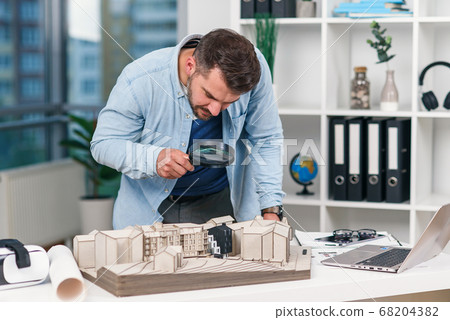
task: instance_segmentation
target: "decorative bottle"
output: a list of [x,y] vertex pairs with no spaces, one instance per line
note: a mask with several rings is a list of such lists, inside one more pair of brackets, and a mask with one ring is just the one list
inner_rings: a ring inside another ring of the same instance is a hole
[[363,66],[357,66],[359,67],[354,67],[355,75],[354,79],[351,82],[351,109],[370,109],[370,83],[366,77],[367,68]]
[[386,81],[382,91],[380,107],[381,111],[394,111],[398,110],[399,103],[398,92],[394,80],[394,70],[386,70]]

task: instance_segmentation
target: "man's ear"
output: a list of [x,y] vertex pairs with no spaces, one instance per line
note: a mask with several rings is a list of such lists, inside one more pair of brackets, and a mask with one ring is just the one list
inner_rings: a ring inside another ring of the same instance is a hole
[[196,62],[194,57],[192,56],[191,56],[187,58],[185,65],[185,71],[187,75],[187,76],[191,76],[194,74],[196,67]]

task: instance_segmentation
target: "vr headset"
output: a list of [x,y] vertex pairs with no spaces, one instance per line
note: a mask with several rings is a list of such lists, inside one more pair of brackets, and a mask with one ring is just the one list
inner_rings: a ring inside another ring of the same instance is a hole
[[0,290],[28,286],[43,282],[47,277],[49,270],[49,259],[45,250],[39,246],[33,245],[28,245],[24,246],[21,242],[15,239],[5,239],[0,241]]

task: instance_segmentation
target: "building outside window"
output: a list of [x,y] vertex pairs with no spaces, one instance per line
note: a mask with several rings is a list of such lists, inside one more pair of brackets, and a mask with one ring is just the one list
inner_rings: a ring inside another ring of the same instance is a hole
[[0,25],[0,44],[5,44],[10,43],[11,39],[11,27],[7,25]]
[[[177,0],[84,0],[70,1],[36,0],[0,0],[0,151],[0,170],[17,166],[50,160],[62,152],[58,145],[63,136],[55,134],[56,125],[62,125],[66,122],[48,122],[51,117],[65,113],[74,113],[92,118],[96,116],[105,103],[122,69],[129,63],[153,50],[163,47],[176,45],[177,39]],[[54,49],[55,43],[65,50],[65,55]],[[55,85],[54,79],[57,75],[66,75]],[[158,19],[157,25],[150,23],[152,19]],[[32,112],[30,108],[37,108],[42,111]],[[101,29],[99,25],[111,35],[112,39]],[[68,30],[62,27],[68,20]],[[66,62],[60,57],[67,57]],[[61,38],[53,36],[61,34]]]
[[0,95],[6,95],[10,93],[12,89],[12,85],[10,81],[6,80],[0,80]]
[[42,33],[40,29],[35,27],[23,27],[21,31],[21,44],[25,47],[36,47],[41,45],[41,33]]
[[23,78],[21,84],[21,95],[26,99],[40,99],[43,95],[43,83],[41,79],[37,78]]
[[9,1],[5,0],[0,0],[0,21],[10,21],[11,19],[11,7]]
[[0,70],[5,71],[3,70],[8,70],[12,68],[12,57],[8,54],[0,54]]
[[97,81],[93,79],[86,79],[88,80],[83,80],[82,84],[82,88],[83,94],[87,95],[91,95],[96,93],[98,85],[97,86]]
[[20,64],[21,72],[28,73],[39,72],[43,72],[44,70],[44,66],[43,55],[40,53],[24,53],[21,55]]
[[35,1],[23,1],[20,5],[20,17],[22,21],[38,21],[40,16],[39,9],[40,11],[39,3]]
[[82,66],[84,68],[89,69],[96,68],[98,65],[98,59],[96,55],[85,55],[84,57],[83,55]]

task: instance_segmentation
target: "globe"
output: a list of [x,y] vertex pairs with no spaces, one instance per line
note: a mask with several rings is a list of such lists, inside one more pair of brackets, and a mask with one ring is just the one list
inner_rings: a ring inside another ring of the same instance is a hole
[[292,159],[290,165],[290,174],[293,180],[304,187],[302,192],[297,192],[297,195],[310,195],[315,194],[307,190],[307,186],[311,185],[313,184],[312,180],[317,177],[318,171],[318,167],[317,163],[311,156],[307,155],[303,155],[301,156],[298,152]]

